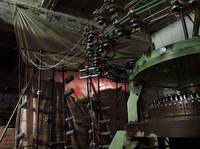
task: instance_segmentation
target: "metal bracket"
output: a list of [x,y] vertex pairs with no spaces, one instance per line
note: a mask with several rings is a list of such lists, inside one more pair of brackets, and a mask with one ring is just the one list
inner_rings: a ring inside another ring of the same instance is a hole
[[[84,79],[88,78],[97,77],[99,76],[99,73],[95,70],[97,70],[97,67],[94,67],[90,68],[86,66],[85,69],[83,69],[79,71],[81,74],[80,79]],[[83,75],[82,77],[82,73],[86,74],[87,75]]]

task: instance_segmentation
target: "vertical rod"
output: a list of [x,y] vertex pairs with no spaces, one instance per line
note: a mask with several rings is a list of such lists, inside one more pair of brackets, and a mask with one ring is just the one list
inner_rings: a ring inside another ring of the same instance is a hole
[[127,98],[127,85],[125,81],[125,102]]
[[100,80],[98,76],[98,100],[100,100],[100,95],[101,97],[100,92]]
[[[95,123],[93,115],[92,116],[92,135],[93,143],[95,143]],[[91,94],[92,88],[92,78],[89,78],[89,88]],[[93,102],[91,98],[90,101],[91,111],[94,112],[93,106]],[[92,114],[93,114],[93,113],[92,112]]]
[[[68,108],[65,98],[64,94],[63,96],[63,100],[64,104],[65,112],[64,111],[65,115],[66,116],[70,116],[66,113],[69,113],[65,111],[67,110],[68,110]],[[65,79],[64,75],[65,73],[63,69],[62,74],[62,82],[63,90],[63,94],[65,91]],[[64,135],[64,144],[65,142],[64,146],[67,147],[68,143],[66,142],[68,141],[65,133],[67,132],[65,131],[63,132],[65,132]],[[64,129],[66,130],[66,128]]]
[[[98,94],[98,103],[99,107],[97,108],[100,110],[96,111],[99,113],[97,113],[98,115],[97,120],[98,128],[101,132],[102,126],[99,122],[101,120],[103,120],[103,118],[101,110],[102,106],[100,105],[102,104],[100,98],[101,98],[100,83],[100,79],[98,76],[97,80],[98,82],[97,86],[98,84],[98,92],[97,90]],[[103,137],[100,135],[99,136],[98,144],[101,145],[102,143],[101,142],[103,141]]]
[[19,53],[19,59],[18,70],[19,68],[18,72],[19,70],[18,75],[18,80],[19,94],[20,94],[22,86],[21,88],[22,84],[21,86],[21,65],[22,67],[21,62],[21,55]]
[[194,25],[193,32],[193,37],[196,36],[198,36],[199,32],[200,22],[200,8],[196,8],[195,13]]
[[88,103],[90,101],[90,97],[89,88],[89,78],[87,78],[87,93]]
[[[36,142],[36,149],[40,149],[38,148],[39,144],[39,133],[40,133],[39,129],[40,129],[39,125],[41,124],[39,122],[40,118],[39,120],[40,112],[40,101],[41,87],[41,71],[39,68],[38,81],[38,87],[37,96],[38,100],[37,113],[37,127]],[[42,64],[42,56],[40,56],[40,67]],[[40,50],[40,55],[42,53]]]
[[182,25],[185,38],[185,39],[189,39],[189,37],[187,27],[184,16],[184,12],[185,11],[181,10],[180,14]]
[[[52,143],[56,140],[54,139],[55,133],[54,134],[55,131],[55,114],[54,110],[55,112],[54,108],[54,104],[55,106],[54,101],[54,89],[55,85],[54,74],[55,76],[54,71],[52,71],[52,75],[51,86],[52,86],[51,91],[51,95],[52,93],[51,98],[51,128],[50,133],[51,137],[50,142]],[[52,146],[51,147],[52,149]]]
[[118,82],[116,82],[116,100],[118,97]]

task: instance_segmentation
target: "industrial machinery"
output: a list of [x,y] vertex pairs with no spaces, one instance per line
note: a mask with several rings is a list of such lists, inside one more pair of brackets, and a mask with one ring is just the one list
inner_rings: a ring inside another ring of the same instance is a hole
[[[199,79],[200,72],[198,68],[200,62],[199,58],[200,54],[200,38],[197,36],[199,31],[199,21],[194,21],[193,36],[190,40],[188,34],[188,33],[184,17],[181,17],[182,24],[185,37],[186,40],[180,41],[155,50],[144,55],[135,63],[129,79],[130,83],[131,91],[128,103],[127,102],[128,110],[128,123],[126,131],[121,131],[117,133],[109,149],[120,148],[118,149],[131,148],[136,148],[140,141],[139,141],[141,137],[155,137],[155,136],[176,138],[177,137],[183,137],[187,138],[192,137],[199,137],[199,130],[200,118],[199,120],[200,108]],[[177,1],[172,3],[180,7],[176,10],[174,5],[172,5],[172,11],[179,11],[182,16],[185,5]],[[197,19],[199,14],[197,12],[195,18]]]
[[133,81],[131,91],[133,92],[130,96],[128,103],[128,112],[129,122],[127,129],[128,136],[134,137],[141,136],[137,133],[142,131],[142,136],[145,137],[149,136],[153,134],[157,136],[166,137],[199,137],[199,101],[199,88],[198,77],[200,72],[194,67],[199,65],[199,38],[196,37],[189,40],[179,42],[163,48],[153,51],[150,55],[144,56],[137,62],[130,79]]
[[[198,68],[200,61],[200,47],[199,28],[200,24],[199,19],[199,1],[176,1],[169,1],[151,2],[147,3],[148,7],[144,10],[140,10],[146,6],[130,8],[125,16],[121,14],[120,8],[116,7],[115,8],[117,15],[111,17],[110,21],[112,21],[113,25],[107,24],[108,26],[103,33],[95,32],[94,29],[87,31],[87,41],[86,49],[88,52],[89,59],[93,61],[94,66],[99,68],[98,69],[100,76],[106,77],[110,77],[114,80],[127,81],[130,85],[130,96],[127,104],[128,108],[128,123],[125,131],[121,131],[117,132],[109,148],[110,149],[126,149],[135,148],[138,146],[141,137],[188,137],[198,137],[200,129],[199,125],[200,121],[199,117],[200,111],[200,97],[199,78],[200,72]],[[152,27],[152,24],[146,21],[148,17],[144,18],[146,10],[155,10],[153,17],[158,14],[162,14],[161,18],[154,19],[160,21],[167,16],[164,11],[167,10],[172,14],[179,16],[181,21],[185,40],[179,41],[160,48],[155,50],[146,50],[141,53],[137,53],[136,51],[129,51],[130,55],[126,57],[126,67],[113,67],[116,65],[107,65],[111,68],[113,68],[114,72],[104,68],[106,63],[110,63],[113,59],[125,57],[125,55],[118,55],[119,51],[116,50],[116,43],[124,38],[128,39],[136,33],[141,31],[148,32],[148,29]],[[191,37],[190,39],[185,19],[185,15],[194,23],[192,39]],[[97,22],[102,26],[106,21],[103,18],[102,8],[100,11],[95,10],[95,14],[97,17]],[[162,3],[169,6],[166,8],[158,11],[155,7],[162,5]],[[194,21],[190,18],[189,12],[195,11]],[[109,1],[110,7],[106,7],[106,12],[113,5],[114,1]],[[114,70],[119,70],[118,73]]]
[[[170,138],[198,138],[200,134],[200,72],[199,68],[200,62],[200,39],[199,35],[200,21],[200,0],[131,0],[127,3],[123,0],[103,0],[103,5],[92,13],[96,23],[85,23],[68,19],[75,23],[79,22],[80,31],[76,27],[77,33],[73,33],[74,25],[68,22],[71,30],[67,32],[60,30],[39,17],[16,6],[14,17],[16,37],[18,41],[19,52],[22,58],[27,65],[20,83],[26,86],[21,93],[20,98],[11,118],[18,108],[16,128],[16,148],[23,148],[27,147],[39,149],[71,148],[82,149],[130,149],[153,148],[165,149],[170,146]],[[164,142],[161,147],[158,141],[159,137],[164,138]],[[8,123],[0,141],[3,139],[10,122]],[[102,92],[106,92],[108,88],[112,90],[103,96]],[[81,99],[77,97],[78,93],[82,95]],[[105,82],[112,86],[107,88]],[[129,90],[130,92],[129,98],[126,97]],[[145,145],[144,141],[151,142]],[[73,68],[71,73],[69,67]],[[118,125],[113,124],[119,121]],[[30,63],[35,67],[30,67]],[[26,66],[18,66],[23,68]]]

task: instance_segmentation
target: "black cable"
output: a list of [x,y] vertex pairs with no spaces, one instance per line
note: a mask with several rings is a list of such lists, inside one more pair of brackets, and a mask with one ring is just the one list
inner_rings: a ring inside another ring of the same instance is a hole
[[189,39],[189,36],[186,23],[184,16],[185,16],[184,13],[184,12],[185,11],[181,10],[180,14],[182,25],[185,38],[185,39]]
[[185,15],[188,17],[190,21],[194,24],[194,22],[189,14]]

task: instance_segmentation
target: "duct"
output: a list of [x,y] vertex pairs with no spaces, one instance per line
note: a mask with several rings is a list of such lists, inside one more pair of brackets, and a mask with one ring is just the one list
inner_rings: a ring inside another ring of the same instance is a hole
[[[184,34],[181,22],[181,20],[179,20],[171,24],[157,32],[152,35],[152,40],[154,44],[156,49],[160,48],[167,45],[183,40],[185,40]],[[189,37],[190,38],[192,37],[193,29],[193,24],[190,19],[186,16],[185,15],[185,19],[188,31]],[[194,14],[190,14],[191,18],[194,19]]]

